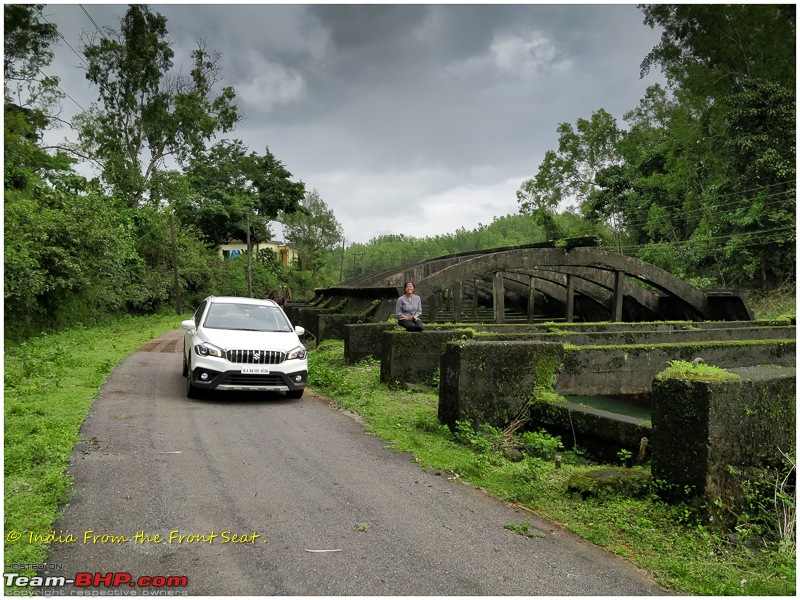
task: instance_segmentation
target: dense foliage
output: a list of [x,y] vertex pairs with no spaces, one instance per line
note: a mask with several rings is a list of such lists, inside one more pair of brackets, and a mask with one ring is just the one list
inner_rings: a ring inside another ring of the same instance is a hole
[[568,203],[587,220],[609,224],[614,230],[613,247],[706,286],[775,288],[795,280],[796,118],[795,73],[795,7],[791,5],[644,5],[645,24],[662,29],[661,42],[643,59],[642,73],[659,66],[667,79],[666,87],[652,86],[637,107],[625,114],[626,129],[601,108],[588,118],[558,125],[559,149],[547,153],[535,177],[525,182],[518,193],[522,209],[557,234],[549,220],[557,206]]
[[[41,5],[5,5],[5,49],[4,158],[5,224],[5,336],[11,340],[78,322],[88,324],[118,313],[143,314],[169,309],[188,310],[209,294],[256,295],[265,297],[274,289],[289,287],[307,293],[315,286],[312,277],[295,267],[285,268],[270,257],[249,252],[235,260],[222,261],[218,245],[238,238],[251,246],[270,238],[269,222],[281,214],[292,214],[304,198],[305,188],[268,149],[262,156],[248,150],[237,140],[222,140],[209,147],[212,137],[230,131],[241,118],[231,87],[213,92],[221,74],[217,55],[200,43],[193,53],[189,77],[175,66],[165,18],[143,5],[130,5],[117,31],[108,29],[96,39],[87,39],[83,49],[87,79],[97,87],[99,101],[74,119],[79,141],[52,154],[42,147],[41,134],[55,123],[60,97],[57,78],[40,76],[53,57],[50,45],[58,36],[56,25],[40,23]],[[102,176],[92,180],[75,170],[79,158],[95,166]],[[165,167],[169,156],[179,165],[177,170]]]

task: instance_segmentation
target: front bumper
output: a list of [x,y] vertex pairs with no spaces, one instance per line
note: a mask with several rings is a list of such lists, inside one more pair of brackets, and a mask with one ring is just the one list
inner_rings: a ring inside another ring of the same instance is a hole
[[304,389],[307,382],[308,373],[307,368],[286,373],[278,371],[274,371],[267,374],[243,374],[238,368],[222,372],[199,366],[193,369],[189,376],[192,378],[192,385],[200,389],[211,390],[238,391],[278,391],[283,392]]

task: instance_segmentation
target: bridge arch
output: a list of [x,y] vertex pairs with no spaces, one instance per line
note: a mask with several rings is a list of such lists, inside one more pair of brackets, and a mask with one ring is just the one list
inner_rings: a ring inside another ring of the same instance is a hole
[[[608,306],[609,296],[598,293],[598,287],[611,290],[613,301],[612,317],[621,321],[624,302],[637,302],[663,319],[679,313],[692,320],[710,319],[712,311],[705,293],[663,270],[634,258],[596,248],[576,248],[524,248],[512,249],[453,260],[433,261],[402,270],[403,279],[415,280],[418,294],[435,305],[435,296],[447,289],[474,278],[494,277],[495,286],[504,287],[502,278],[498,280],[498,274],[506,273],[533,277],[534,285],[537,276],[554,284],[552,272],[563,276],[557,284],[565,289],[567,307],[573,306],[575,292]],[[636,279],[659,291],[653,292],[631,283],[627,278]],[[667,311],[659,308],[659,303],[671,308]],[[663,298],[669,298],[669,302],[659,302]],[[568,321],[574,316],[567,312]]]
[[456,312],[472,294],[474,315],[477,305],[494,307],[494,321],[502,322],[504,304],[527,314],[529,322],[539,318],[576,318],[587,321],[719,320],[752,320],[753,316],[740,292],[733,290],[700,290],[663,270],[637,259],[598,248],[597,237],[566,239],[559,243],[549,242],[460,253],[408,264],[354,277],[327,292],[337,296],[379,295],[385,302],[395,289],[398,296],[403,293],[403,282],[414,281],[426,307],[427,321],[436,322],[437,306],[446,301]]

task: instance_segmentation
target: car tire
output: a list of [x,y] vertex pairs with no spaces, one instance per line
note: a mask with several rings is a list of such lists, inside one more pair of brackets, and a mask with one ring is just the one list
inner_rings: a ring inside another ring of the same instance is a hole
[[304,388],[302,389],[296,390],[292,390],[285,392],[286,397],[289,399],[299,399],[303,396],[304,392]]
[[189,374],[185,353],[182,353],[183,357],[183,362],[182,373],[184,377],[187,377]]
[[200,392],[192,383],[192,374],[191,370],[189,366],[187,366],[186,389],[186,397],[189,399],[198,399]]

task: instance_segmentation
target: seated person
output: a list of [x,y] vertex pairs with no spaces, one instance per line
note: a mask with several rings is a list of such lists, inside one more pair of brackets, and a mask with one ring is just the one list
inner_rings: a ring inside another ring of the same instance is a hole
[[422,306],[420,297],[414,294],[415,287],[413,282],[406,282],[404,286],[405,294],[399,297],[396,304],[396,309],[395,313],[398,320],[398,325],[404,327],[407,331],[414,332],[418,332],[422,331],[424,327],[421,320],[422,310]]

